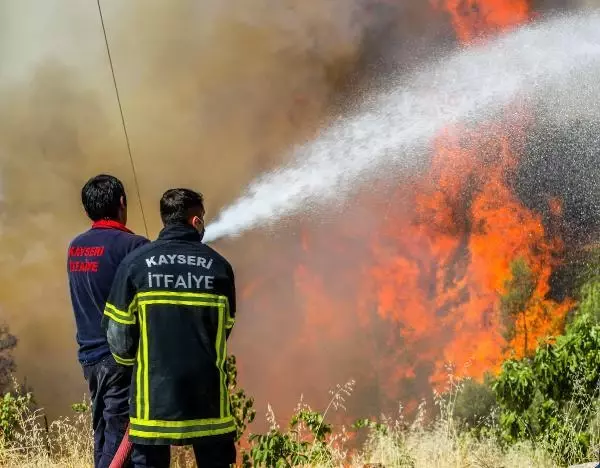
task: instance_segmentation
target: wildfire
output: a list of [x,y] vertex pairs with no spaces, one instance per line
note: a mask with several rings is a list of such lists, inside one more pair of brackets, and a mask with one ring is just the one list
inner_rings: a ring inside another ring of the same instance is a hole
[[[280,267],[277,275],[293,277],[293,307],[301,308],[298,314],[289,312],[293,334],[301,350],[291,346],[278,348],[278,359],[296,363],[305,381],[339,383],[348,368],[364,388],[363,412],[380,411],[388,403],[424,394],[427,387],[441,389],[447,381],[447,364],[454,364],[453,375],[480,378],[488,371],[494,372],[508,355],[522,356],[534,350],[539,339],[559,332],[572,302],[558,303],[548,298],[550,276],[563,247],[559,239],[547,232],[542,217],[525,206],[511,188],[510,179],[519,164],[520,143],[502,132],[502,127],[487,124],[474,129],[452,128],[438,136],[428,172],[400,183],[396,191],[382,198],[380,189],[358,196],[351,208],[351,219],[337,220],[325,228],[306,226],[299,244],[298,261],[291,272]],[[446,0],[443,6],[451,15],[458,39],[466,44],[488,33],[494,33],[519,24],[529,19],[529,6],[525,0]],[[550,198],[548,209],[554,218],[562,214],[560,200]],[[259,289],[251,294],[253,302],[261,303]],[[294,252],[288,251],[285,258],[294,258]]]
[[[404,349],[391,352],[406,353],[417,349],[410,367],[396,370],[397,381],[390,382],[392,392],[398,387],[400,378],[415,375],[415,369],[426,369],[430,382],[440,388],[447,380],[446,363],[455,363],[454,375],[480,377],[487,371],[494,371],[509,352],[521,356],[535,349],[538,339],[559,332],[570,303],[558,304],[546,298],[549,288],[549,278],[561,248],[560,240],[549,238],[543,226],[541,215],[529,211],[510,189],[507,179],[517,162],[507,139],[490,127],[478,129],[486,140],[476,141],[477,136],[463,130],[461,138],[447,134],[440,136],[428,177],[414,184],[414,207],[408,214],[403,207],[373,238],[371,244],[375,263],[371,268],[367,290],[374,291],[379,317],[391,323],[389,334],[400,334]],[[508,294],[516,260],[524,262],[532,287],[527,296],[510,317],[503,317],[500,299]]]

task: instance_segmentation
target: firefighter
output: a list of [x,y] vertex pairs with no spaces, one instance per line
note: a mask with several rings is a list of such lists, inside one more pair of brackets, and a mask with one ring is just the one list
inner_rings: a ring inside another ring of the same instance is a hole
[[201,243],[204,232],[204,207],[202,194],[186,189],[172,189],[165,192],[160,202],[160,213],[164,227],[155,241],[137,250],[123,261],[117,273],[104,313],[104,321],[111,350],[117,361],[133,367],[129,436],[133,443],[132,460],[134,467],[168,468],[170,461],[170,445],[192,445],[198,466],[225,467],[235,463],[236,453],[234,436],[236,429],[229,402],[225,373],[226,341],[233,327],[236,308],[234,274],[228,261],[211,248]]
[[134,234],[125,227],[127,219],[127,202],[123,183],[113,176],[102,174],[90,179],[81,190],[83,208],[93,223],[90,229],[76,237],[69,245],[68,252],[67,269],[71,300],[76,323],[79,361],[89,388],[92,401],[94,440],[94,464],[96,468],[108,467],[126,431],[129,410],[128,396],[131,379],[131,371],[117,364],[111,355],[105,334],[101,324],[105,306],[117,268],[126,255],[137,248],[149,242],[146,238]]

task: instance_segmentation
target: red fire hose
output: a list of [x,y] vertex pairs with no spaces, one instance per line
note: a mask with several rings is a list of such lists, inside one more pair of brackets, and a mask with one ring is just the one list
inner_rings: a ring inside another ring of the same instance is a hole
[[124,436],[112,461],[109,468],[123,468],[131,453],[133,444],[129,439],[129,425],[128,425]]

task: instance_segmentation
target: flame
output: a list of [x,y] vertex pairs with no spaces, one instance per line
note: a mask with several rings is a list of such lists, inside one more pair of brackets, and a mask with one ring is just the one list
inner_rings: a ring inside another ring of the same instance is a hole
[[[549,279],[562,248],[561,241],[549,236],[544,227],[541,215],[528,210],[511,190],[507,178],[518,163],[507,138],[493,129],[479,127],[477,135],[463,130],[460,137],[446,133],[438,138],[429,174],[414,185],[414,208],[407,214],[402,207],[371,240],[372,255],[376,260],[370,271],[368,286],[377,303],[377,315],[391,324],[390,334],[400,334],[404,348],[418,350],[413,356],[411,366],[396,370],[394,379],[389,383],[392,395],[402,379],[415,376],[418,368],[426,368],[429,362],[435,363],[429,371],[429,381],[440,390],[448,380],[446,364],[455,363],[454,375],[458,377],[470,376],[478,378],[488,371],[495,371],[510,353],[520,357],[534,350],[539,339],[559,332],[571,301],[559,303],[546,298],[549,292]],[[526,310],[521,311],[515,325],[514,337],[507,342],[503,332],[506,327],[499,312],[500,298],[507,293],[506,287],[511,278],[511,261],[522,258],[531,271],[535,286]],[[492,141],[477,142],[478,133]]]
[[[519,166],[520,143],[518,132],[507,135],[499,125],[484,124],[474,128],[450,128],[438,136],[427,172],[402,181],[394,191],[383,196],[384,186],[370,187],[350,204],[352,215],[317,229],[308,222],[298,243],[298,252],[286,251],[286,259],[298,257],[291,271],[280,265],[278,277],[293,277],[293,301],[287,301],[294,344],[283,345],[273,359],[295,364],[293,377],[302,379],[303,390],[310,392],[310,383],[319,382],[316,394],[347,377],[348,368],[365,390],[358,397],[363,414],[375,414],[400,400],[409,401],[408,410],[416,405],[416,398],[432,387],[441,390],[448,380],[448,365],[455,376],[480,378],[487,372],[497,372],[502,361],[510,356],[520,357],[532,352],[540,339],[560,332],[572,301],[557,302],[549,297],[551,275],[561,256],[563,244],[544,224],[542,215],[527,208],[511,188],[511,178]],[[529,19],[529,6],[525,0],[446,0],[441,6],[450,12],[458,39],[466,45],[482,37],[521,24]],[[508,294],[513,275],[513,264],[518,259],[525,265],[533,283],[527,303],[510,318],[502,316],[502,297]],[[549,199],[549,210],[554,220],[562,216],[561,200]],[[265,307],[258,288],[253,295],[254,302]],[[288,379],[278,379],[278,388],[289,384]],[[524,135],[528,122],[518,122]]]
[[439,0],[434,2],[434,6],[441,7],[449,13],[458,39],[463,43],[470,43],[485,36],[498,32],[502,32],[526,22],[530,17],[530,9],[527,1],[523,0]]

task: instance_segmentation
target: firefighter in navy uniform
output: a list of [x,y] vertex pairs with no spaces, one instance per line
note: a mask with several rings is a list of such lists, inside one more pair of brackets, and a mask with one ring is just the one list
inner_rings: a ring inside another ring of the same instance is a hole
[[133,443],[132,462],[135,467],[168,468],[170,461],[170,445],[192,445],[198,465],[202,467],[224,467],[235,463],[236,453],[234,438],[236,428],[230,409],[225,373],[226,341],[233,326],[235,313],[235,294],[234,273],[228,261],[211,248],[201,243],[204,231],[204,208],[202,195],[187,189],[174,189],[166,191],[160,202],[160,212],[164,227],[157,240],[140,248],[124,259],[117,272],[105,310],[103,321],[111,351],[116,361],[123,365],[134,366],[130,397],[130,438]]
[[77,331],[77,341],[79,345],[79,358],[92,400],[92,418],[94,437],[94,468],[108,468],[127,429],[129,408],[128,397],[132,370],[118,365],[111,354],[102,325],[103,312],[119,265],[126,256],[137,248],[149,243],[148,239],[136,235],[126,228],[127,216],[127,200],[123,183],[112,175],[101,174],[88,180],[81,191],[81,198],[86,213],[93,222],[92,228],[77,236],[69,245],[67,268],[70,293]]

